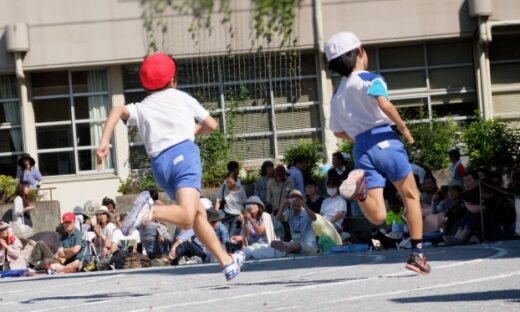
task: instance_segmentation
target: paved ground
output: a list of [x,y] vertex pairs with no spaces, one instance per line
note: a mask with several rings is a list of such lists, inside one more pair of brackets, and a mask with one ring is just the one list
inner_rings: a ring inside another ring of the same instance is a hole
[[520,240],[472,246],[428,249],[428,257],[433,268],[432,274],[428,276],[417,276],[402,268],[407,255],[405,251],[387,251],[359,254],[342,254],[317,257],[248,262],[240,276],[233,283],[226,283],[215,265],[203,265],[93,273],[82,273],[65,276],[48,276],[0,280],[0,311],[145,311],[152,310],[175,311],[240,311],[244,312],[285,310],[294,311],[338,311],[342,310],[383,311],[520,311]]

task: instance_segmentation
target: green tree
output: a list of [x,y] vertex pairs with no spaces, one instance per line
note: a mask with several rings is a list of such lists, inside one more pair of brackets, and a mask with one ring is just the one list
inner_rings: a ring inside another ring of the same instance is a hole
[[284,152],[283,161],[286,165],[291,165],[294,161],[297,156],[304,156],[307,161],[307,166],[304,172],[304,177],[310,177],[314,178],[318,176],[318,163],[323,161],[323,150],[322,145],[319,141],[315,140],[311,141],[301,140],[297,143],[290,147]]
[[485,120],[479,117],[468,125],[462,132],[462,139],[466,146],[470,161],[470,165],[476,167],[484,166],[488,167],[495,166],[508,166],[516,164],[520,161],[520,135],[518,130],[508,128],[507,123],[499,119],[495,119]]
[[425,123],[408,123],[408,127],[415,141],[413,145],[405,144],[411,161],[426,166],[432,170],[438,170],[448,167],[450,162],[447,151],[455,146],[455,134],[457,129],[457,125],[452,119],[442,120],[435,119]]

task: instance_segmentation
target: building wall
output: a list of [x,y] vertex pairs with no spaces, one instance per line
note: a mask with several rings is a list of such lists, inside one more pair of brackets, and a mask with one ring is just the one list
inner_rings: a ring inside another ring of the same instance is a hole
[[[24,55],[23,66],[30,80],[31,74],[59,70],[86,70],[100,67],[110,72],[110,105],[122,105],[130,91],[123,84],[123,68],[139,62],[146,53],[148,44],[141,16],[140,0],[52,0],[0,0],[0,74],[14,74],[14,59],[5,49],[5,25],[17,22],[27,23],[29,27],[30,51]],[[323,40],[327,40],[334,32],[346,30],[356,33],[367,47],[373,60],[379,60],[386,48],[413,54],[413,50],[429,52],[445,43],[475,42],[476,20],[468,16],[467,0],[322,0]],[[250,32],[250,1],[234,0],[232,20],[234,39],[230,37],[228,27],[219,26],[220,15],[213,16],[211,36],[207,30],[200,31],[195,38],[187,30],[192,20],[191,16],[180,16],[168,11],[163,21],[169,28],[165,35],[157,34],[165,50],[181,58],[187,59],[225,54],[228,43],[245,60],[251,47]],[[127,130],[120,123],[115,133],[115,171],[111,173],[92,173],[65,177],[45,177],[43,187],[56,187],[52,197],[61,201],[62,211],[67,211],[89,199],[101,200],[104,195],[115,197],[119,180],[127,177],[130,169]],[[517,118],[520,114],[514,107],[520,97],[520,81],[511,70],[518,68],[520,56],[498,48],[503,58],[491,63],[493,77],[497,77],[492,89],[502,115]],[[462,99],[454,99],[455,103],[476,103],[476,97],[464,97],[475,93],[475,86],[450,90],[450,86],[424,87],[419,91],[413,88],[398,90],[391,94],[399,105],[432,105],[444,95],[456,97],[460,94]],[[304,0],[296,19],[299,50],[321,57],[317,52],[318,41],[315,37],[313,1]],[[494,13],[489,20],[508,20],[520,18],[520,0],[493,0]],[[323,73],[314,74],[309,79],[315,79],[325,85],[321,90],[322,103],[312,98],[306,106],[320,107],[321,121],[328,115],[328,103],[333,91],[331,77]],[[413,81],[404,72],[424,71],[425,75],[447,69],[424,64],[410,69],[393,67],[386,70],[390,80]],[[31,154],[36,154],[36,133],[34,129],[24,139],[32,142]],[[471,72],[472,62],[451,62],[448,67],[460,67]],[[330,149],[335,148],[335,140],[329,133],[321,138]],[[518,33],[496,42],[501,44],[518,41]],[[276,37],[271,45],[266,46],[266,50],[275,49],[279,41]],[[33,126],[33,116],[24,116],[25,120]],[[28,103],[29,111],[34,111],[31,95]],[[255,125],[244,118],[243,127]],[[374,64],[371,70],[380,70],[379,65]],[[317,131],[324,131],[322,124]],[[137,93],[141,90],[130,90]]]

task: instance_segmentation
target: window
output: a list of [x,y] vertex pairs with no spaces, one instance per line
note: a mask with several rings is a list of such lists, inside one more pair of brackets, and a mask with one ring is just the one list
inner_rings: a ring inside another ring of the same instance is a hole
[[19,103],[16,80],[14,76],[0,76],[0,174],[5,175],[16,176],[17,168],[17,157],[22,153],[23,147],[22,135],[20,121]]
[[[369,70],[381,73],[388,85],[390,99],[397,106],[404,118],[411,120],[428,120],[434,117],[441,117],[450,116],[456,120],[464,120],[472,117],[477,106],[475,91],[476,86],[473,64],[473,50],[471,40],[445,42],[439,41],[416,44],[374,47],[366,47],[369,59]],[[339,79],[335,77],[332,82],[338,83]]]
[[[218,56],[184,59],[178,59],[178,88],[189,93],[201,102],[204,107],[208,109],[221,126],[225,127],[231,108],[236,116],[234,133],[236,138],[233,153],[237,158],[251,160],[281,157],[288,142],[296,142],[300,140],[321,139],[321,135],[315,54],[301,51],[281,52],[271,52],[226,56]],[[126,104],[142,100],[146,95],[139,83],[137,64],[124,67],[124,83]],[[141,155],[144,150],[136,130],[129,127],[131,169],[149,167],[146,158]]]
[[[109,109],[109,96],[108,79],[106,70],[89,70],[87,71],[66,71],[35,73],[31,75],[38,155],[40,172],[45,175],[65,175],[97,172],[95,152],[100,142],[103,125],[107,117]],[[113,165],[112,154],[111,152],[104,166],[112,172]]]
[[490,60],[492,89],[493,109],[495,115],[505,118],[516,118],[520,117],[519,105],[520,101],[520,30],[512,28],[503,32],[505,33],[498,33],[493,36],[493,40],[490,44]]

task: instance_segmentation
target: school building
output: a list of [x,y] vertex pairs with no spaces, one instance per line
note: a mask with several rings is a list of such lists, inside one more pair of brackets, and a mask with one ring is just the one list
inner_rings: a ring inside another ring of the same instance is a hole
[[[326,71],[322,53],[325,42],[336,31],[352,31],[360,37],[369,55],[369,69],[384,74],[393,103],[403,109],[408,118],[425,120],[449,115],[459,122],[470,120],[478,108],[486,118],[499,116],[514,121],[520,119],[520,0],[303,0],[297,12],[295,36],[297,43],[289,50],[279,50],[276,39],[259,53],[251,50],[251,1],[232,0],[231,23],[221,24],[222,14],[216,13],[211,20],[211,29],[189,30],[193,17],[167,10],[158,20],[166,29],[154,32],[159,47],[175,56],[179,63],[178,86],[195,96],[219,121],[222,127],[231,127],[237,141],[233,150],[238,159],[257,163],[265,159],[280,158],[287,147],[301,139],[319,139],[329,155],[336,150],[336,140],[328,129],[329,101],[339,77],[332,76]],[[131,170],[146,166],[146,157],[135,129],[127,129],[121,122],[117,127],[112,144],[110,157],[102,171],[96,170],[94,153],[99,141],[103,123],[111,107],[141,100],[145,95],[138,81],[138,64],[146,54],[150,39],[143,24],[141,0],[0,0],[0,174],[15,175],[16,161],[21,153],[28,152],[37,160],[37,166],[44,175],[43,187],[55,187],[53,197],[61,202],[63,212],[90,199],[101,200],[105,195],[116,196],[120,179],[125,179]]]

